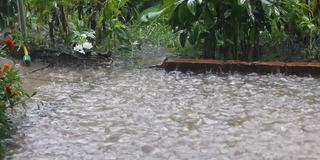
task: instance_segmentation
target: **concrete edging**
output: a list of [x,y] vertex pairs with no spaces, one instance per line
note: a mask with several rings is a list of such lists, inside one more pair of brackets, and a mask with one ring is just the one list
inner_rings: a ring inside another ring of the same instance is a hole
[[217,73],[239,72],[240,73],[258,73],[262,74],[277,73],[281,73],[289,75],[298,75],[305,76],[307,75],[320,76],[320,62],[284,62],[276,61],[268,62],[260,61],[250,62],[235,60],[229,60],[223,61],[225,60],[201,59],[192,59],[170,58],[166,58],[163,62],[161,66],[163,68],[167,71],[179,70],[184,72],[187,71],[191,71],[199,73],[207,72],[209,71]]

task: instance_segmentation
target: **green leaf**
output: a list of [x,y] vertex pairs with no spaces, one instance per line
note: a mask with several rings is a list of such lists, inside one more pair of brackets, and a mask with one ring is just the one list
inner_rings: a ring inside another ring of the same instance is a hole
[[245,0],[238,0],[238,4],[241,5],[242,5],[247,1]]
[[191,21],[192,21],[193,15],[190,11],[186,3],[183,3],[179,5],[178,8],[178,22],[179,24],[177,25],[185,24]]
[[155,19],[156,18],[160,16],[163,12],[163,10],[159,11],[150,12],[146,14],[141,16],[140,20],[143,22],[148,22]]
[[182,47],[185,47],[186,42],[188,34],[187,32],[182,32],[179,37],[180,43]]
[[278,8],[279,7],[274,7],[274,12],[276,16],[280,16],[280,12]]
[[232,14],[230,10],[227,10],[224,14],[224,18],[229,18],[227,17],[231,16],[231,14]]
[[197,41],[199,36],[200,28],[199,24],[197,23],[192,30],[191,32],[190,30],[190,35],[189,40],[190,44],[195,45]]
[[252,7],[250,3],[247,3],[247,10],[250,17],[252,21],[255,21],[255,17],[253,13]]
[[195,15],[196,11],[196,0],[188,0],[187,5],[190,12],[194,15]]

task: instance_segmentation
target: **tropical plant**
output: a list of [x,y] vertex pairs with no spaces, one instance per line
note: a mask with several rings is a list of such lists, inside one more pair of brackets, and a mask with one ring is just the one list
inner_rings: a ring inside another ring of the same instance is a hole
[[84,54],[88,53],[93,47],[93,44],[89,41],[91,40],[95,40],[95,32],[93,31],[89,31],[91,32],[82,32],[84,33],[76,32],[74,33],[73,42],[75,46],[74,49],[74,51],[79,53]]
[[140,45],[142,44],[146,44],[155,46],[160,47],[172,48],[176,49],[179,48],[179,44],[177,44],[178,40],[178,38],[177,34],[173,33],[173,31],[171,27],[166,23],[168,17],[167,16],[162,14],[163,11],[160,4],[153,6],[142,11],[137,17],[137,18],[134,22],[134,24],[130,26],[132,30],[132,32],[135,36],[135,42]]
[[[156,42],[161,46],[173,48],[179,48],[176,44],[176,37],[178,33],[181,47],[190,46],[202,50],[202,57],[226,59],[258,60],[267,55],[264,55],[272,49],[282,52],[298,54],[319,55],[320,47],[319,43],[320,25],[319,13],[320,4],[319,0],[204,0],[99,0],[93,0],[89,1],[81,0],[28,0],[27,3],[29,32],[32,32],[32,41],[40,44],[32,46],[46,46],[46,37],[50,37],[50,45],[54,47],[58,44],[64,43],[71,48],[78,44],[89,42],[98,49],[105,50],[129,49],[134,45],[140,45],[142,41],[154,43]],[[95,39],[85,39],[80,35],[95,31]],[[21,37],[16,31],[15,37]],[[164,8],[158,8],[160,3]],[[12,12],[16,11],[13,6]],[[176,33],[171,33],[172,29]]]
[[256,0],[224,0],[226,1],[214,0],[164,0],[164,5],[166,13],[170,15],[169,23],[176,31],[180,33],[180,42],[183,47],[188,42],[193,45],[198,45],[203,47],[204,57],[231,59],[255,60],[261,57],[261,53],[259,44],[261,32],[265,31],[272,32],[272,20],[273,20],[280,16],[281,7],[278,1]]
[[16,1],[12,0],[4,0],[0,1],[0,31],[7,27],[11,27],[13,25],[12,23],[14,19],[14,16],[16,12]]
[[[38,24],[47,25],[48,30],[48,34],[50,38],[51,44],[56,44],[61,42],[61,39],[66,44],[71,45],[74,43],[75,37],[79,37],[83,32],[90,32],[94,31],[96,34],[95,43],[108,50],[117,49],[121,44],[127,45],[131,45],[130,37],[125,24],[126,22],[123,14],[127,13],[128,10],[125,10],[128,4],[129,0],[94,0],[90,1],[80,0],[75,1],[67,0],[30,0],[28,3],[28,10],[31,14],[30,15],[37,17],[35,23]],[[32,22],[32,17],[29,17],[30,21]]]
[[303,46],[304,50],[311,56],[319,55],[320,47],[318,44],[319,40],[320,32],[320,1],[318,0],[311,1],[307,0],[285,0],[281,2],[284,7],[285,11],[281,19],[284,23],[285,32],[286,32],[289,38],[288,40],[290,43],[290,48],[292,48],[292,51],[297,50],[296,47],[299,43]]

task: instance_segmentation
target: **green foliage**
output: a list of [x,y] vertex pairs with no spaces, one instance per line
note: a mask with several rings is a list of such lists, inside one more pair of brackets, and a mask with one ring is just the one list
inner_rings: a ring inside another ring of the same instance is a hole
[[[65,44],[71,48],[74,44],[82,40],[80,35],[94,31],[96,35],[95,39],[89,40],[100,50],[129,50],[136,45],[139,49],[142,44],[149,43],[158,46],[179,49],[184,47],[202,50],[200,57],[224,59],[256,60],[268,57],[280,58],[285,60],[300,54],[302,58],[306,55],[319,57],[320,49],[319,41],[320,33],[320,21],[319,17],[320,4],[318,0],[309,1],[301,0],[180,0],[95,0],[88,1],[83,0],[28,0],[27,3],[29,32],[33,33],[29,40],[41,46],[54,47],[58,44]],[[267,55],[270,51],[273,55]]]
[[0,45],[0,57],[6,57],[7,55],[6,47],[8,46],[5,45]]
[[4,151],[3,144],[4,146],[3,141],[4,139],[9,137],[11,133],[12,128],[10,119],[7,117],[7,113],[6,113],[8,109],[13,110],[16,105],[23,103],[28,96],[22,88],[21,86],[21,82],[16,70],[13,68],[8,64],[4,64],[3,68],[1,69],[0,70],[0,159],[3,155]]
[[[10,108],[11,111],[14,110],[14,107],[19,104],[23,104],[25,100],[29,97],[26,92],[22,89],[20,78],[18,75],[17,71],[9,64],[4,64],[0,70],[0,160],[3,156],[4,152],[4,145],[3,141],[5,138],[9,138],[12,128],[10,119],[7,116],[7,112]],[[1,57],[7,57],[7,55],[11,52],[10,50],[13,44],[11,43],[6,43],[5,41],[6,45],[0,45],[0,53]]]
[[193,45],[197,45],[202,46],[204,52],[204,56],[208,57],[230,59],[242,59],[247,60],[260,58],[259,51],[259,47],[260,33],[267,30],[271,33],[272,23],[273,18],[279,15],[279,7],[276,2],[265,1],[243,0],[233,1],[235,0],[227,0],[223,1],[217,0],[212,1],[206,0],[165,0],[164,6],[170,16],[169,23],[176,31],[180,33],[180,44],[184,47],[187,42]]
[[319,41],[320,31],[320,1],[317,0],[313,1],[306,1],[290,0],[282,1],[286,11],[281,18],[284,23],[284,27],[287,34],[291,40],[291,45],[293,49],[297,42],[302,42],[303,46],[303,53],[307,52],[308,55],[312,57],[317,56],[318,58],[320,51]]
[[99,45],[99,47],[108,50],[115,50],[124,45],[129,46],[131,45],[130,36],[126,25],[125,14],[129,14],[127,6],[128,8],[129,0],[94,0],[90,1],[80,0],[75,1],[69,0],[29,0],[27,6],[29,12],[30,26],[36,26],[36,27],[45,25],[48,27],[42,28],[42,32],[46,32],[50,38],[51,46],[58,44],[64,43],[70,46],[75,43],[76,40],[79,40],[79,35],[83,34],[86,32],[90,32],[94,31],[96,33],[95,44]]
[[137,17],[137,19],[131,27],[132,29],[132,34],[135,35],[136,39],[135,38],[136,45],[140,45],[145,44],[151,45],[159,47],[163,47],[176,49],[179,48],[178,40],[178,36],[174,33],[168,24],[166,24],[167,18],[166,16],[162,15],[161,16],[162,11],[160,5],[156,5],[145,10]]
[[[319,14],[320,5],[319,1],[313,1],[307,2],[303,0],[228,0],[222,1],[218,0],[164,0],[164,4],[165,14],[169,15],[169,23],[176,32],[180,34],[180,41],[182,48],[188,43],[195,46],[201,47],[203,51],[203,57],[230,59],[257,60],[262,58],[265,50],[269,51],[274,45],[283,46],[282,50],[288,48],[287,52],[297,52],[296,48],[301,55],[305,52],[310,52],[319,54],[318,39],[320,31]],[[300,41],[305,41],[305,46],[300,45]],[[279,44],[274,44],[275,40]]]
[[1,0],[0,3],[0,32],[3,29],[12,25],[12,21],[14,21],[14,16],[16,12],[16,1],[14,0],[8,1],[10,0]]

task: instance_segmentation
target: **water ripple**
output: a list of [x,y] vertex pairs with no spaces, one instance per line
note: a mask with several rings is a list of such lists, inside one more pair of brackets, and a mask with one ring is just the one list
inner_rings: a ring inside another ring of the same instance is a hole
[[[320,122],[320,80],[316,78],[275,75],[216,75],[212,74],[202,75],[195,75],[176,72],[167,73],[161,70],[112,68],[95,70],[89,69],[80,71],[72,70],[53,70],[49,75],[51,82],[39,88],[38,95],[29,102],[30,109],[18,127],[14,140],[16,144],[10,150],[6,159],[32,160],[49,159],[191,159],[317,159],[320,155]],[[79,82],[69,83],[76,80]]]

